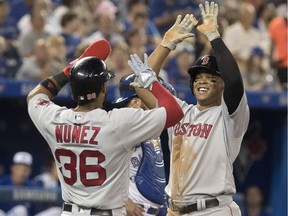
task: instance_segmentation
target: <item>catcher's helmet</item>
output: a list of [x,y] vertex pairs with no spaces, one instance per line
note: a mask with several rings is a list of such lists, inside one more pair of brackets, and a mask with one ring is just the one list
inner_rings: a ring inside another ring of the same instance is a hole
[[70,82],[72,95],[74,100],[75,100],[80,104],[85,104],[95,99],[98,95],[104,83],[109,80],[113,78],[115,74],[107,69],[107,67],[104,61],[98,58],[94,57],[85,57],[80,60],[71,68],[70,73]]
[[[134,75],[136,74],[129,74],[124,76],[123,76],[120,81],[119,87],[120,93],[120,97],[112,102],[112,103],[116,105],[116,104],[120,105],[121,104],[126,103],[133,98],[138,96],[135,91],[135,89],[134,87],[130,85],[134,80],[136,76]],[[173,86],[168,83],[164,82],[164,81],[162,78],[158,77],[159,82],[163,85],[162,86],[166,88],[169,92],[175,96],[176,96],[176,91]]]
[[177,94],[175,88],[170,84],[166,82],[160,77],[158,77],[159,82],[161,83],[163,87],[167,89],[172,95],[176,96]]
[[197,74],[198,74],[201,69],[205,69],[205,72],[208,72],[216,75],[221,76],[221,75],[218,68],[217,62],[215,56],[207,55],[200,57],[195,63],[188,71],[189,75],[190,73],[191,78],[190,82],[193,83]]
[[135,97],[137,97],[137,95],[133,86],[130,85],[134,80],[136,76],[134,75],[136,74],[130,74],[123,76],[120,81],[119,87],[120,93],[120,97],[112,102],[114,104],[119,104],[128,102],[131,99]]

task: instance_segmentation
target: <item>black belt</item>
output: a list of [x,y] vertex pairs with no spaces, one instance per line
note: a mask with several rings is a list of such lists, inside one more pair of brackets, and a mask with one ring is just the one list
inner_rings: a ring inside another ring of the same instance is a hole
[[[172,210],[178,212],[181,214],[189,214],[187,213],[198,211],[197,204],[198,203],[194,203],[186,206],[180,207],[176,205],[175,204],[171,198],[168,199],[169,207]],[[213,199],[209,199],[205,200],[205,202],[206,208],[209,208],[219,206],[219,201],[215,198]]]
[[[91,208],[90,215],[105,216],[113,216],[112,211],[113,210],[104,210],[93,208]],[[70,212],[72,212],[72,206],[71,204],[63,203],[63,211]]]
[[[146,213],[154,215],[157,215],[159,212],[160,208],[155,208],[151,207],[147,209]],[[144,205],[140,204],[137,205],[139,205],[143,208],[145,209]]]

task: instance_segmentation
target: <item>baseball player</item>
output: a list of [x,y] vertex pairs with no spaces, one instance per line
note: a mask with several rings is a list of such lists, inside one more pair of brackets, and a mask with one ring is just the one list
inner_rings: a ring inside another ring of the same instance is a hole
[[[129,162],[136,144],[151,138],[159,137],[163,129],[170,127],[178,122],[183,116],[183,112],[172,95],[159,83],[148,63],[146,54],[144,62],[138,61],[139,57],[132,54],[129,63],[132,70],[137,76],[137,87],[148,88],[158,100],[159,108],[151,110],[133,109],[129,108],[117,109],[107,112],[102,109],[107,93],[107,81],[113,78],[114,74],[108,69],[104,61],[110,53],[110,44],[103,39],[88,47],[84,54],[74,61],[60,73],[43,80],[27,95],[28,112],[36,127],[47,142],[55,159],[64,202],[61,216],[74,215],[114,215],[119,216],[126,215],[125,206],[128,200],[129,174]],[[70,109],[55,104],[52,100],[63,86],[70,82],[72,96],[77,102],[77,107]]]
[[[249,110],[240,72],[237,63],[221,38],[217,30],[218,5],[213,2],[205,2],[205,6],[199,5],[202,18],[199,23],[193,15],[189,15],[193,24],[200,33],[204,34],[211,43],[215,56],[201,56],[188,71],[190,75],[190,86],[192,93],[197,100],[197,104],[188,104],[184,101],[177,99],[184,113],[184,117],[173,128],[171,152],[171,161],[169,182],[166,188],[169,206],[168,215],[193,215],[234,216],[241,215],[238,205],[233,201],[232,196],[235,192],[235,185],[233,175],[233,163],[239,152],[242,140],[248,126],[249,118]],[[150,65],[158,75],[159,67],[171,50],[175,49],[182,35],[192,30],[190,26],[179,24],[179,16],[174,25],[165,34],[161,45],[156,48],[149,58]],[[136,90],[138,95],[150,109],[155,102],[151,96],[147,97],[144,91]]]
[[[164,189],[165,189],[166,184],[164,163],[160,137],[159,138],[147,140],[136,145],[134,152],[130,160],[130,170],[129,193],[129,199],[126,206],[128,216],[139,215],[154,215],[163,216],[167,214],[167,203]],[[145,105],[137,95],[133,86],[129,85],[135,80],[135,74],[129,74],[122,77],[119,85],[120,97],[111,103],[117,108],[128,107],[147,110]],[[170,85],[159,78],[158,78],[160,82],[170,93],[175,94],[175,89]]]

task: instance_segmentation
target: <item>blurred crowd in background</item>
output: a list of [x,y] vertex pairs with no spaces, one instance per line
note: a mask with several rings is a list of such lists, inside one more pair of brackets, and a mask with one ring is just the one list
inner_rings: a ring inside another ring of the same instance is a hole
[[[41,80],[62,70],[71,61],[79,56],[90,44],[99,39],[106,39],[111,43],[112,51],[106,62],[110,70],[115,71],[116,77],[109,83],[117,86],[121,77],[131,73],[127,63],[130,54],[135,53],[143,59],[144,52],[150,54],[160,42],[165,31],[172,26],[179,14],[193,13],[198,19],[200,16],[198,6],[204,0],[0,0],[0,80]],[[287,2],[283,0],[215,0],[219,5],[219,29],[224,41],[235,57],[242,73],[246,91],[259,91],[264,90],[283,91],[287,90]],[[187,71],[198,57],[207,54],[213,54],[209,41],[195,30],[195,38],[183,42],[168,57],[160,74],[164,80],[174,85],[189,87],[189,81],[190,77]],[[46,188],[60,188],[52,160],[47,160],[47,166],[43,167],[43,172],[32,179],[31,174],[32,156],[22,152],[13,156],[9,177],[3,176],[0,181],[0,185],[34,185]],[[248,188],[245,195],[243,215],[256,215],[262,211],[264,198],[259,188],[255,185]],[[14,211],[23,216],[30,214],[20,207]],[[49,209],[59,215],[62,209],[57,206]],[[10,206],[5,204],[0,209],[7,211]],[[47,215],[54,215],[51,211]]]
[[[200,16],[198,6],[203,0],[85,0],[0,0],[0,79],[35,80],[41,80],[60,71],[72,60],[80,55],[84,49],[96,40],[104,38],[111,43],[112,51],[107,61],[108,67],[116,73],[116,78],[112,80],[112,84],[118,85],[120,78],[130,72],[127,62],[130,53],[135,53],[142,57],[144,53],[150,54],[160,42],[164,32],[174,24],[177,15],[182,14],[193,13],[197,18]],[[237,60],[242,73],[246,89],[254,91],[266,89],[281,91],[287,87],[287,2],[283,0],[215,0],[219,5],[219,30],[226,44]],[[165,63],[160,75],[164,80],[169,82],[173,85],[189,84],[189,75],[186,71],[200,55],[212,53],[210,43],[201,35],[195,31],[195,38],[186,41],[174,50]]]

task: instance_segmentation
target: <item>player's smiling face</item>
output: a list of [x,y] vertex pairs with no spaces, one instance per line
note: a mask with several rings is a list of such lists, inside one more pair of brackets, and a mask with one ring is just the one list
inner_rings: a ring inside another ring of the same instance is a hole
[[213,106],[220,105],[221,101],[222,94],[224,87],[224,83],[221,77],[217,75],[215,75],[211,73],[205,73],[205,71],[202,71],[196,75],[195,79],[193,83],[193,92],[196,98],[199,105],[202,106],[209,107]]

